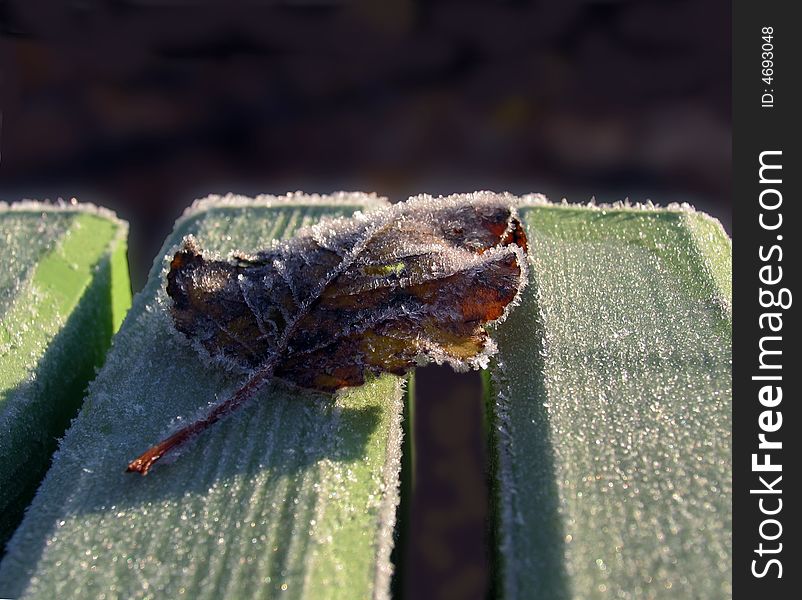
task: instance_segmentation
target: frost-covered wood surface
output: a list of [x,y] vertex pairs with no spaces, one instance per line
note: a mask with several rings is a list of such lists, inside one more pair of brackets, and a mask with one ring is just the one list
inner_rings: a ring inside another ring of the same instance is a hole
[[536,198],[520,210],[530,242],[531,281],[520,306],[498,330],[499,358],[492,377],[497,396],[490,401],[493,459],[496,465],[497,544],[496,591],[505,598],[728,598],[731,594],[731,242],[717,221],[682,206],[666,210],[603,207],[579,208],[544,205]]
[[[731,530],[731,243],[718,223],[686,207],[574,207],[549,205],[543,199],[475,194],[463,200],[517,203],[527,234],[530,283],[507,320],[490,333],[499,346],[489,398],[495,510],[495,594],[507,598],[595,598],[726,597],[730,596]],[[385,206],[383,199],[357,194],[323,198],[298,195],[282,198],[213,198],[196,204],[175,226],[115,342],[111,353],[0,567],[0,595],[31,598],[116,596],[125,597],[385,597],[389,592],[390,560],[401,447],[402,380],[393,376],[370,378],[364,386],[339,391],[334,399],[270,382],[245,408],[216,425],[145,479],[122,473],[131,456],[205,411],[240,385],[243,378],[201,357],[175,327],[164,284],[169,264],[185,235],[192,234],[212,253],[256,252],[323,217]],[[361,269],[379,276],[396,275],[420,257],[416,252]],[[20,245],[19,278],[0,279],[3,289],[19,289],[28,262]],[[421,267],[421,274],[449,272],[456,257],[444,254],[443,261]],[[458,259],[470,268],[494,262],[496,250]],[[482,336],[471,366],[483,365],[493,348]],[[460,367],[466,357],[434,355]],[[502,252],[518,258],[525,243]]]
[[251,403],[191,443],[177,459],[144,478],[123,473],[128,460],[149,443],[206,410],[210,403],[234,390],[242,379],[202,359],[172,325],[164,285],[167,262],[184,236],[193,233],[209,250],[223,254],[236,250],[253,253],[323,217],[379,207],[384,202],[372,196],[355,194],[332,197],[226,198],[203,201],[181,219],[156,260],[145,289],[139,294],[76,421],[66,436],[41,489],[0,566],[0,594],[33,598],[97,597],[103,594],[127,597],[255,598],[260,597],[385,597],[388,592],[401,437],[402,381],[391,375],[372,379],[365,385],[338,393],[334,399],[269,383]]
[[130,303],[126,256],[127,225],[108,211],[88,205],[39,203],[30,201],[11,205],[0,203],[0,459],[0,545],[4,545],[22,516],[48,466],[51,453],[56,449],[56,442],[79,407],[87,384],[94,375],[94,368],[102,363],[113,333],[118,327]]

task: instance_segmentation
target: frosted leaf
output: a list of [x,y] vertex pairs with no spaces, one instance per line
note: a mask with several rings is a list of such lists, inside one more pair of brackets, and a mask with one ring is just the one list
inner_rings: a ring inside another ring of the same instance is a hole
[[495,348],[484,327],[503,319],[517,300],[526,280],[526,238],[510,198],[487,193],[445,198],[418,197],[384,210],[321,221],[293,238],[252,255],[234,253],[228,260],[203,254],[197,239],[188,235],[172,261],[166,282],[175,328],[190,338],[201,352],[223,365],[251,373],[243,388],[201,420],[189,426],[132,462],[128,469],[146,473],[152,463],[168,451],[246,401],[268,379],[276,377],[303,388],[327,392],[364,383],[366,375],[385,372],[403,374],[426,358],[461,369],[484,367]]

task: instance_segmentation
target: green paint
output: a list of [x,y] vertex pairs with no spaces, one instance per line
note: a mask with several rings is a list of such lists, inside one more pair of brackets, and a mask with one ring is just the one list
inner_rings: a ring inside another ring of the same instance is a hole
[[[0,255],[0,262],[23,274],[13,286],[13,295],[6,304],[0,331],[0,455],[4,457],[0,472],[0,541],[4,545],[19,521],[47,467],[57,442],[79,407],[87,384],[102,361],[116,325],[111,298],[116,295],[116,313],[122,313],[130,299],[126,265],[114,257],[125,254],[125,223],[89,213],[45,207],[41,212],[10,211],[0,214],[0,226],[7,250],[16,249],[15,256]],[[22,259],[36,261],[20,269]],[[11,243],[16,236],[24,239]]]
[[64,234],[72,222],[74,216],[64,211],[47,212],[12,211],[0,205],[0,255],[3,267],[0,271],[0,321],[4,320],[6,311],[16,298],[18,292],[30,277],[41,257],[51,251]]
[[28,598],[94,597],[111,591],[120,597],[257,598],[366,598],[387,596],[401,444],[402,380],[388,375],[330,397],[269,384],[251,403],[200,436],[173,462],[164,460],[145,478],[123,472],[128,461],[170,431],[177,418],[191,419],[206,409],[208,403],[233,391],[242,379],[207,363],[172,329],[163,279],[164,256],[172,252],[185,234],[194,233],[204,248],[224,254],[235,249],[252,252],[328,214],[351,214],[364,200],[358,196],[350,204],[296,201],[275,206],[209,206],[180,221],[155,261],[146,286],[137,297],[79,414],[0,566],[0,595]]
[[684,211],[568,208],[546,206],[522,208],[530,244],[531,282],[519,307],[498,330],[499,363],[494,372],[496,395],[490,402],[491,448],[497,480],[497,593],[508,598],[725,598],[731,596],[731,244],[720,225],[704,215]]
[[391,559],[394,566],[393,578],[391,585],[391,598],[404,598],[404,574],[405,568],[404,559],[410,549],[410,535],[412,500],[416,483],[415,424],[415,374],[412,370],[407,377],[407,381],[402,420],[402,443],[401,466],[399,490],[400,500],[396,510],[395,541]]

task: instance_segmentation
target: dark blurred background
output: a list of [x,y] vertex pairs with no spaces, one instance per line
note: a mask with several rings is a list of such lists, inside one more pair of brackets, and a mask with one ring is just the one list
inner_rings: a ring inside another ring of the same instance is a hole
[[[719,218],[731,232],[730,2],[720,0],[544,1],[298,0],[208,2],[201,0],[0,0],[0,199],[76,197],[109,206],[131,223],[130,258],[134,289],[141,287],[151,262],[179,213],[192,199],[209,193],[361,190],[378,192],[396,201],[418,192],[441,193],[487,189],[545,193],[553,199],[687,201]],[[489,579],[485,532],[487,509],[484,438],[477,377],[452,377],[446,369],[419,370],[417,429],[417,478],[403,559],[403,592],[407,598],[483,598]]]

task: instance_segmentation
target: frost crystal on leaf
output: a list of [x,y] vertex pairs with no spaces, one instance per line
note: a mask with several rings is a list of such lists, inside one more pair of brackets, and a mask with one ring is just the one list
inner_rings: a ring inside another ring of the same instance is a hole
[[250,370],[275,360],[274,375],[302,387],[326,391],[363,383],[366,372],[404,373],[423,356],[458,367],[479,367],[493,348],[483,326],[501,318],[523,285],[525,235],[509,202],[494,196],[467,203],[464,198],[435,199],[423,197],[366,215],[324,221],[288,240],[253,256],[236,255],[228,261],[205,257],[193,238],[187,238],[171,264],[167,290],[174,303],[172,310],[176,328],[198,343],[212,358]]
[[[250,397],[269,378],[276,377],[303,388],[329,392],[364,383],[367,373],[404,373],[427,358],[459,369],[484,367],[495,348],[484,326],[502,320],[517,300],[526,280],[526,237],[510,198],[487,193],[441,198],[421,196],[381,211],[324,221],[254,255],[235,254],[227,260],[204,255],[195,239],[188,236],[172,260],[167,278],[167,293],[173,299],[172,314],[176,329],[189,337],[204,354],[229,367],[236,366],[251,376],[233,398],[213,410],[196,431],[206,427]],[[133,462],[131,470],[146,471],[152,460],[141,468]]]

